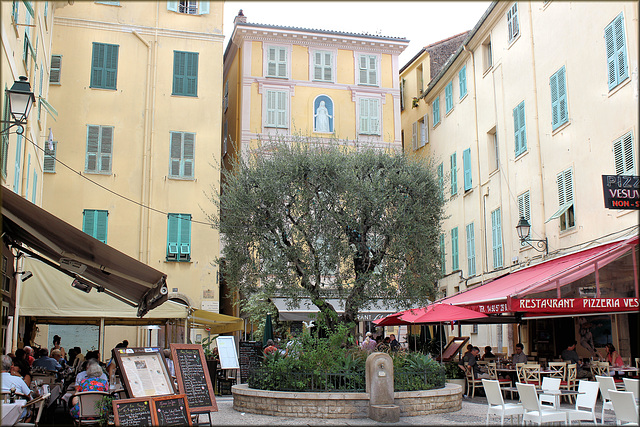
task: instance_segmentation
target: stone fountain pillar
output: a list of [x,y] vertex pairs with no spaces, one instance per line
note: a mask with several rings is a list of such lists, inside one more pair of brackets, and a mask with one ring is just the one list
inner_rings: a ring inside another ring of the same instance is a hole
[[399,421],[400,407],[394,403],[394,379],[393,362],[391,358],[388,354],[380,352],[376,352],[369,355],[366,361],[366,390],[369,395],[369,418],[375,421],[395,423]]

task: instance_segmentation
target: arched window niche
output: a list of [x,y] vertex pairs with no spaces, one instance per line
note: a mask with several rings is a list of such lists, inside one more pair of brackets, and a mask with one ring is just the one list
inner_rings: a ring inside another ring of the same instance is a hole
[[315,98],[313,105],[313,124],[314,122],[313,130],[317,133],[334,133],[334,104],[330,97],[326,95],[320,95]]

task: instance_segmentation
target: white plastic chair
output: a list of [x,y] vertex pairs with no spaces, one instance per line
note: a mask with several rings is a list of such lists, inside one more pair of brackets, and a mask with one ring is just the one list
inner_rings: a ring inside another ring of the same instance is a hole
[[513,415],[518,415],[518,423],[521,416],[524,412],[524,407],[520,404],[509,403],[505,404],[503,398],[500,386],[499,381],[493,380],[482,379],[483,388],[484,388],[488,403],[487,420],[487,426],[489,423],[489,417],[491,414],[500,416],[501,420],[501,425],[504,425],[504,416],[510,416],[513,424]]
[[560,397],[559,391],[561,382],[562,380],[559,378],[545,377],[542,379],[542,383],[541,390],[554,391],[559,392],[556,394],[551,394],[541,393],[539,396],[540,403],[543,408],[549,405],[543,405],[543,403],[549,403],[555,410],[559,409]]
[[613,390],[609,390],[609,394],[617,420],[618,425],[638,425],[638,419],[639,415],[638,411],[638,407],[635,402],[635,399],[632,392],[625,392]]
[[575,409],[567,410],[567,419],[570,424],[574,421],[593,421],[594,424],[597,424],[595,412],[595,408],[598,395],[599,383],[594,381],[580,380],[578,384],[578,391],[585,394],[578,394],[576,398]]
[[639,392],[640,390],[640,380],[636,379],[628,378],[623,378],[625,389],[625,391],[634,393],[633,394],[635,399],[638,399],[640,394]]
[[566,412],[553,409],[548,409],[542,408],[538,399],[535,385],[531,384],[515,383],[524,409],[524,414],[523,421],[526,422],[528,421],[535,422],[539,425],[546,422],[561,422],[566,424],[567,420]]
[[604,410],[613,410],[613,405],[610,399],[609,394],[610,391],[615,391],[616,389],[615,383],[612,377],[608,376],[600,376],[595,376],[597,382],[599,383],[600,391],[603,401],[601,415],[601,423],[604,423]]

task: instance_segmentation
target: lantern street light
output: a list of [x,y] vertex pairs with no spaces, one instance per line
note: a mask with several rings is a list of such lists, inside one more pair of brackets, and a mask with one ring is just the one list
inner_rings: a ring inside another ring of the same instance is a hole
[[30,84],[26,76],[20,76],[18,81],[15,81],[11,89],[6,90],[8,97],[9,109],[11,116],[11,120],[2,120],[2,124],[10,124],[1,130],[2,135],[14,126],[18,126],[20,128],[15,133],[23,134],[25,125],[31,109],[35,101],[34,93],[31,90]]
[[[525,217],[520,217],[519,223],[516,227],[516,230],[519,237],[521,243],[526,243],[537,251],[542,252],[544,251],[545,255],[548,255],[548,240],[545,236],[545,239],[541,240],[530,239],[529,237],[531,226]],[[531,242],[535,242],[536,246],[532,245]]]

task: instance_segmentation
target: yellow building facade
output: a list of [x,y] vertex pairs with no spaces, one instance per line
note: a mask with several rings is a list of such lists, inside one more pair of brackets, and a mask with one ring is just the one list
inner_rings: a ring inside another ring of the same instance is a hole
[[57,72],[51,76],[50,96],[59,113],[57,121],[51,125],[54,138],[45,160],[43,207],[55,215],[121,251],[167,274],[169,297],[184,302],[193,308],[219,312],[219,275],[215,261],[219,253],[219,233],[208,224],[207,217],[215,208],[207,196],[219,192],[219,171],[215,166],[220,158],[223,35],[221,2],[173,2],[98,2],[76,2],[59,10],[55,18],[51,54]]
[[[600,244],[638,234],[638,211],[605,209],[603,198],[602,175],[638,175],[638,4],[626,2],[588,3],[564,2],[494,2],[438,73],[430,76],[422,94],[415,85],[419,67],[430,62],[427,53],[403,67],[400,81],[405,81],[403,123],[405,152],[435,159],[447,203],[441,243],[443,271],[440,287],[442,296],[450,296],[519,269]],[[511,353],[518,338],[525,342],[525,351],[534,351],[534,344],[523,325],[519,337],[514,328],[482,326],[461,328],[463,335],[470,335],[475,345],[491,345],[499,350]],[[531,224],[531,239],[548,240],[548,254],[520,242],[515,228],[522,216]],[[628,353],[629,343],[623,328],[614,328],[613,340]],[[420,142],[420,122],[427,120],[428,141]],[[418,144],[411,142],[417,125]],[[412,97],[418,98],[417,107],[410,106]],[[621,322],[621,316],[614,316],[612,323]]]

